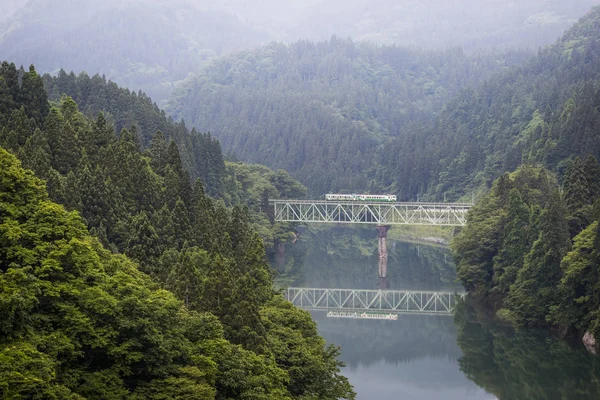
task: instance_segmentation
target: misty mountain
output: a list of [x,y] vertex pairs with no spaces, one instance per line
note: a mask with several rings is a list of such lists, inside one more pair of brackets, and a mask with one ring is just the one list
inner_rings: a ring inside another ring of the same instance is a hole
[[522,163],[540,163],[560,173],[569,159],[575,156],[600,155],[599,128],[600,8],[595,8],[553,45],[541,51],[529,61],[520,53],[472,56],[458,51],[419,51],[390,46],[377,47],[338,39],[316,43],[301,41],[288,46],[273,45],[220,58],[207,64],[180,87],[171,103],[170,111],[203,131],[211,131],[221,142],[226,152],[232,151],[243,160],[286,169],[318,195],[330,190],[366,190],[395,193],[402,199],[429,198],[454,200],[488,188],[492,181],[503,172],[513,170]]
[[10,17],[19,10],[25,6],[28,0],[2,0],[2,6],[0,14],[0,22]]
[[205,60],[217,54],[258,44],[267,39],[267,35],[245,25],[234,16],[214,9],[196,7],[191,1],[115,0],[98,1],[94,0],[33,0],[0,26],[0,53],[3,57],[27,65],[33,62],[40,71],[55,73],[62,69],[104,74],[125,86],[145,91],[154,98],[161,99],[169,93],[172,82],[183,78]]
[[333,34],[344,37],[349,36],[356,40],[365,40],[379,43],[408,45],[429,48],[444,48],[448,46],[460,46],[467,50],[494,48],[519,48],[535,49],[553,42],[593,6],[600,3],[596,0],[484,0],[461,0],[457,1],[437,0],[324,0],[309,9],[298,19],[296,27],[287,31],[290,38],[327,39]]
[[60,69],[98,73],[136,91],[141,89],[161,104],[170,94],[175,82],[184,78],[208,59],[231,51],[251,48],[274,41],[294,42],[299,39],[328,40],[333,35],[384,44],[397,44],[440,49],[458,45],[468,50],[486,49],[490,47],[536,49],[554,41],[598,0],[526,0],[490,1],[462,0],[450,2],[441,0],[292,0],[288,1],[254,0],[3,0],[0,18],[0,55],[26,67],[33,62],[40,72],[57,73]]
[[447,104],[431,126],[423,126],[400,138],[391,139],[378,161],[385,173],[377,178],[383,187],[400,193],[429,192],[431,199],[456,199],[462,195],[469,199],[474,192],[486,193],[494,179],[503,173],[514,170],[523,163],[544,165],[562,177],[569,161],[577,156],[585,158],[591,155],[600,158],[600,28],[600,7],[595,7],[563,36],[556,44],[542,51],[525,65],[494,76],[474,90],[466,90]]
[[431,121],[447,101],[458,94],[465,87],[478,84],[494,72],[522,63],[530,53],[510,53],[490,55],[467,55],[459,49],[431,51],[412,50],[393,46],[377,46],[335,38],[325,42],[300,41],[290,45],[275,44],[218,58],[204,65],[198,73],[185,80],[176,92],[168,111],[203,131],[210,131],[218,138],[226,152],[233,152],[244,161],[261,163],[273,168],[284,168],[316,194],[332,190],[364,190],[369,185],[366,172],[375,167],[373,160],[387,138],[401,135]]

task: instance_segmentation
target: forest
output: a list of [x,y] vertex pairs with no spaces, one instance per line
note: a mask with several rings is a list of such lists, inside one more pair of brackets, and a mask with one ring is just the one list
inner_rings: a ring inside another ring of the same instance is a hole
[[594,8],[555,43],[532,55],[526,52],[463,53],[460,49],[421,50],[390,46],[375,47],[347,39],[334,38],[318,43],[302,41],[287,45],[276,44],[219,58],[207,64],[178,87],[167,110],[204,131],[210,129],[221,142],[226,153],[233,152],[242,160],[285,169],[304,184],[313,196],[341,190],[394,193],[402,200],[455,200],[477,198],[489,190],[493,181],[503,173],[513,171],[522,163],[540,163],[561,176],[568,161],[575,157],[600,156],[597,129],[600,8]]
[[[523,62],[530,54],[518,51],[487,55],[467,55],[457,48],[440,51],[428,51],[391,46],[378,47],[335,37],[328,41],[316,43],[301,41],[288,45],[278,44],[234,54],[214,60],[188,79],[177,89],[167,110],[177,118],[182,118],[200,130],[215,132],[226,153],[232,152],[243,161],[263,163],[272,168],[283,168],[307,186],[312,196],[338,191],[383,190],[379,181],[388,175],[381,170],[387,166],[377,158],[392,137],[412,135],[419,126],[427,126],[446,103],[464,88],[480,83],[495,72]],[[399,192],[400,197],[407,198],[409,193]],[[406,189],[416,196],[416,188]]]
[[600,241],[599,230],[600,210],[600,163],[591,155],[585,161],[577,157],[569,163],[562,188],[551,172],[540,166],[525,165],[512,173],[503,175],[495,181],[491,191],[478,202],[469,213],[468,225],[453,241],[452,246],[459,279],[472,296],[490,303],[498,316],[509,321],[530,326],[554,326],[564,336],[574,334],[582,337],[586,331],[600,338],[600,326],[598,317],[600,280]]
[[[119,100],[118,112],[86,117],[71,96],[50,102],[43,80],[32,65],[27,72],[5,61],[0,67],[0,300],[0,392],[4,398],[117,399],[322,399],[355,398],[351,386],[339,372],[338,349],[326,346],[309,314],[292,307],[273,289],[272,272],[266,258],[264,243],[254,228],[248,208],[241,203],[228,208],[223,201],[213,201],[198,178],[192,184],[175,140],[156,130],[145,148],[138,124],[114,130],[139,105],[148,102],[116,89],[103,99]],[[272,170],[263,185],[284,190],[303,190],[286,175]],[[199,134],[197,146],[219,146],[213,138]],[[84,109],[95,109],[88,98]],[[200,177],[209,172],[196,170]]]
[[[13,60],[0,63],[0,397],[8,399],[170,399],[261,400],[356,399],[353,387],[343,375],[339,349],[320,336],[312,316],[285,301],[277,284],[296,283],[307,277],[348,287],[361,281],[386,287],[364,273],[379,261],[372,231],[343,227],[315,229],[274,221],[268,199],[318,197],[328,192],[394,194],[402,201],[474,201],[466,226],[457,230],[450,246],[458,279],[470,295],[457,311],[454,322],[461,351],[460,368],[472,381],[500,398],[598,398],[597,369],[593,360],[568,350],[567,344],[519,327],[551,329],[558,337],[580,341],[585,336],[600,337],[600,5],[573,24],[587,0],[566,12],[559,0],[518,2],[519,17],[508,23],[503,1],[468,25],[450,25],[452,10],[444,6],[426,15],[435,28],[418,41],[402,10],[391,1],[356,1],[363,13],[349,7],[338,14],[339,0],[291,2],[296,14],[272,23],[242,0],[204,6],[184,0],[167,3],[151,0],[91,2],[80,14],[70,1],[10,1],[0,27],[0,54]],[[455,280],[445,253],[406,246],[390,249],[389,263],[400,265],[385,282],[399,288],[441,282],[425,289],[454,288]],[[434,354],[416,346],[410,351],[365,345],[373,363],[385,356],[396,362]],[[446,349],[454,334],[449,322],[429,343]],[[270,0],[260,4],[283,16],[282,8]],[[412,1],[416,18],[428,0]],[[333,332],[342,342],[353,343],[348,332]],[[349,352],[349,360],[369,359],[361,351]],[[552,352],[548,360],[537,360],[541,347]],[[311,30],[311,39],[296,40],[301,29]],[[579,368],[592,383],[581,389]],[[526,370],[534,364],[544,372],[530,377]],[[330,28],[358,39],[330,35]],[[435,267],[421,268],[424,259]]]

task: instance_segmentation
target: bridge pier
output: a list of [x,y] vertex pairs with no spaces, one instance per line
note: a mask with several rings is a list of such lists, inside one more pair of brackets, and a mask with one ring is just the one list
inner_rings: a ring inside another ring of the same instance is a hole
[[379,264],[379,278],[387,278],[387,262],[388,258],[387,247],[387,233],[391,226],[389,225],[377,225],[376,229],[378,230],[378,242]]

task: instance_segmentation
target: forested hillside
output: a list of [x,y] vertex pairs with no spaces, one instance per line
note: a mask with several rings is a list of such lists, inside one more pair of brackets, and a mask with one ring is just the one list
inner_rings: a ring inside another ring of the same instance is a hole
[[554,171],[564,171],[566,161],[573,157],[600,156],[600,143],[598,109],[600,105],[599,87],[600,77],[600,8],[597,7],[566,33],[555,45],[540,51],[536,57],[525,65],[495,76],[475,90],[466,90],[447,105],[437,118],[433,127],[411,132],[408,136],[396,139],[386,149],[380,163],[388,167],[387,180],[382,181],[383,186],[402,188],[413,185],[412,179],[424,186],[422,190],[429,192],[432,198],[441,199],[446,192],[451,199],[479,190],[487,191],[494,179],[504,172],[512,171],[523,162],[539,162]]
[[600,338],[600,323],[598,312],[600,305],[600,272],[597,268],[600,264],[600,163],[592,155],[584,161],[577,157],[568,164],[561,189],[554,175],[544,168],[525,165],[513,173],[503,175],[495,181],[491,191],[469,212],[467,226],[455,239],[452,244],[458,276],[465,287],[475,298],[489,302],[502,318],[529,326],[549,325],[559,327],[562,334],[590,332],[595,338]]
[[172,140],[177,144],[184,169],[188,171],[192,180],[201,179],[208,194],[212,196],[223,195],[223,181],[225,177],[225,167],[219,142],[206,133],[199,133],[194,129],[190,132],[183,122],[177,123],[170,118],[143,92],[133,92],[121,87],[99,75],[89,76],[85,73],[77,75],[60,70],[56,77],[49,74],[43,76],[44,86],[51,100],[59,102],[64,94],[70,97],[78,104],[78,109],[88,117],[95,117],[102,112],[108,124],[113,126],[117,132],[135,125],[140,147],[145,148],[150,146],[153,137],[158,131],[162,132],[166,141]]
[[[334,38],[329,41],[316,43],[301,41],[288,46],[277,44],[220,58],[208,64],[180,87],[168,110],[178,118],[183,118],[201,131],[211,131],[221,142],[226,152],[233,151],[242,161],[263,163],[271,167],[284,169],[303,182],[315,194],[339,190],[366,190],[374,182],[385,181],[388,176],[374,161],[389,137],[411,137],[432,121],[445,102],[459,93],[461,89],[481,82],[492,73],[523,62],[527,53],[468,56],[458,49],[442,51],[420,51],[391,46],[377,47]],[[411,188],[403,188],[405,198],[419,192]]]
[[[221,399],[354,398],[347,380],[340,375],[336,348],[326,348],[307,312],[298,311],[273,292],[271,270],[266,260],[263,242],[253,228],[247,209],[238,206],[230,210],[208,198],[200,179],[192,185],[175,142],[156,131],[146,152],[142,150],[136,125],[120,131],[118,135],[102,113],[92,120],[81,113],[76,102],[68,96],[50,105],[42,80],[33,67],[20,75],[14,64],[4,63],[0,67],[0,146],[19,156],[25,166],[46,180],[46,186],[4,149],[0,149],[0,335],[0,394],[7,398],[40,396],[47,398]],[[272,186],[287,184],[286,177],[273,173]]]
[[256,45],[268,40],[267,35],[240,22],[238,18],[213,7],[189,0],[124,0],[82,0],[75,2],[68,0],[33,0],[0,25],[0,53],[4,59],[14,60],[20,64],[28,65],[34,63],[40,71],[56,73],[61,69],[103,74],[136,91],[141,89],[157,100],[166,98],[170,92],[173,82],[183,78],[205,60],[223,52]]
[[208,58],[274,41],[289,43],[300,39],[327,40],[333,35],[381,44],[392,44],[438,49],[460,46],[468,51],[512,48],[533,50],[552,42],[593,5],[597,0],[547,0],[494,1],[460,0],[451,2],[435,0],[348,0],[291,0],[285,1],[263,0],[78,0],[3,0],[0,12],[0,52],[3,58],[13,60],[19,65],[35,64],[40,72],[56,74],[60,68],[102,74],[133,90],[142,90],[160,104],[167,99],[175,83],[197,69]]

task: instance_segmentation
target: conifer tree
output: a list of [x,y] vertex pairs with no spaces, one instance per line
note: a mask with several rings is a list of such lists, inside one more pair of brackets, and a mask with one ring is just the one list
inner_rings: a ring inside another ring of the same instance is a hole
[[86,151],[92,160],[97,160],[99,149],[107,146],[116,139],[113,129],[109,126],[103,113],[99,113],[92,126],[91,131],[87,134],[84,144]]
[[589,191],[592,202],[596,200],[600,195],[600,164],[597,159],[593,156],[589,156],[586,160],[584,166],[584,170],[585,176]]
[[175,244],[178,249],[183,249],[184,243],[188,243],[191,239],[191,227],[189,219],[189,214],[185,205],[179,196],[178,197],[173,210],[173,225],[175,228]]
[[159,250],[159,238],[155,230],[145,212],[142,211],[131,219],[128,237],[125,248],[125,254],[139,262],[142,266],[145,272],[150,273],[156,273],[157,260],[160,255]]
[[586,227],[590,223],[588,214],[589,212],[589,207],[592,203],[592,195],[590,191],[590,184],[588,183],[583,164],[578,156],[570,163],[566,176],[563,190],[565,202],[569,214],[568,219],[569,229],[572,237],[574,237]]
[[494,292],[499,293],[503,298],[508,292],[510,287],[515,281],[517,277],[518,271],[522,268],[525,255],[530,249],[531,238],[530,213],[529,209],[522,199],[520,194],[516,188],[510,189],[508,204],[508,210],[502,238],[500,251],[494,258]]
[[597,220],[575,237],[573,249],[562,259],[561,266],[563,275],[558,287],[559,303],[552,308],[550,316],[551,321],[563,326],[574,327],[581,332],[593,328],[596,338],[600,332],[600,325],[597,321],[600,304],[600,254],[596,245],[598,241],[599,225]]
[[560,263],[569,248],[570,243],[565,216],[565,209],[556,190],[551,196],[547,208],[543,210],[540,216],[539,234],[525,258],[523,267],[518,273],[515,284],[511,286],[506,302],[507,307],[514,312],[519,321],[529,324],[538,324],[542,321],[546,321],[549,310],[559,301],[556,291],[561,275]]
[[35,67],[31,65],[28,72],[23,75],[21,84],[20,95],[20,101],[24,106],[29,117],[34,119],[40,127],[48,113],[50,108],[46,91],[45,91],[43,82],[40,76],[35,72]]
[[214,217],[214,208],[212,202],[205,194],[203,185],[199,178],[197,179],[194,186],[192,197],[190,213],[190,221],[193,228],[192,231],[192,236],[196,245],[206,249],[213,249],[215,239],[211,236],[215,233],[213,226],[215,222]]
[[164,176],[165,172],[165,167],[167,163],[168,157],[168,150],[165,135],[161,131],[157,131],[152,138],[148,150],[151,160],[151,165],[154,171],[159,175]]

